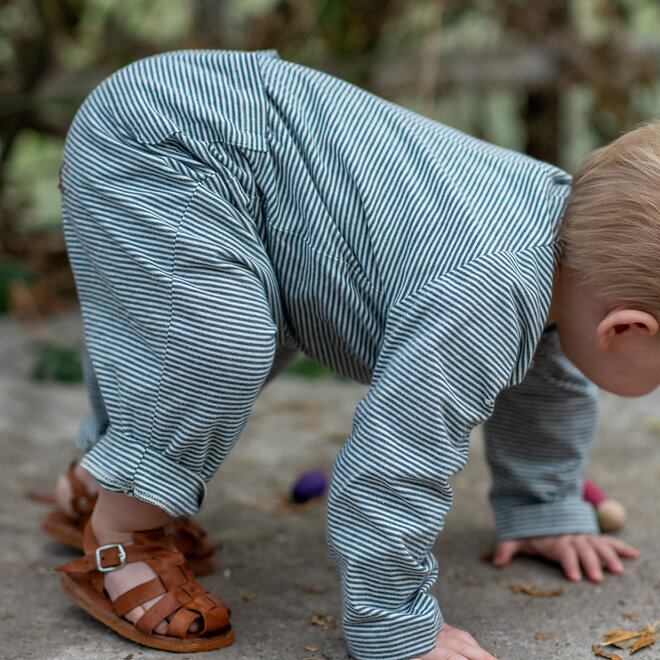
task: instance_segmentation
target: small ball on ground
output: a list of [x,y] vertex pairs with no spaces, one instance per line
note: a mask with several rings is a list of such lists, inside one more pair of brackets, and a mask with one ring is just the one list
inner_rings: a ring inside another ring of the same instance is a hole
[[626,519],[626,511],[624,506],[618,501],[610,499],[606,499],[596,507],[598,521],[601,531],[606,532],[612,532],[617,530],[622,527]]
[[327,485],[327,481],[324,473],[319,470],[311,470],[301,475],[293,486],[291,496],[293,501],[297,503],[303,503],[315,497],[319,497],[325,492]]

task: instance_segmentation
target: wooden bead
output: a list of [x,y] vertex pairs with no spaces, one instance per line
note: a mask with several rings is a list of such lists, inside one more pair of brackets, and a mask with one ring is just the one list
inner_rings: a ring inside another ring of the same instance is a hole
[[626,519],[626,511],[624,506],[618,501],[610,499],[606,499],[596,507],[598,521],[601,531],[606,532],[612,532],[617,530],[622,527]]

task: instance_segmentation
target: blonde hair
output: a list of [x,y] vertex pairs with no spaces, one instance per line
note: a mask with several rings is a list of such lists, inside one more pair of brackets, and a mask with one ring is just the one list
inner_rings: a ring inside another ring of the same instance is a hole
[[559,232],[559,243],[562,250],[562,262],[578,272],[584,283],[600,295],[614,302],[632,304],[656,316],[660,315],[660,120],[641,126],[625,134],[610,144],[594,151],[585,158],[574,178]]

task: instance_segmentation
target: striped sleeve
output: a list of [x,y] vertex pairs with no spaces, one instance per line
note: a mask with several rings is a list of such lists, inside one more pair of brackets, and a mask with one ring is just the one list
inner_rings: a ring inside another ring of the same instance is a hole
[[533,258],[526,263],[502,255],[484,258],[443,276],[400,303],[389,315],[385,340],[369,392],[358,407],[352,433],[336,460],[328,510],[328,534],[331,550],[341,572],[344,601],[344,627],[350,650],[357,659],[402,660],[430,651],[443,621],[438,605],[428,591],[437,577],[438,565],[430,550],[453,499],[448,479],[462,469],[467,459],[469,430],[489,416],[498,392],[510,380],[519,356],[530,350],[534,342],[525,333],[523,315],[534,306],[534,289],[527,289],[524,282],[533,280]]
[[499,538],[503,540],[553,534],[578,533],[598,533],[598,528],[593,509],[582,497],[582,487],[597,420],[597,389],[563,356],[556,330],[549,328],[544,334],[535,354],[533,364],[522,383],[503,391],[497,399],[493,415],[485,424],[486,449],[493,479],[491,498]]

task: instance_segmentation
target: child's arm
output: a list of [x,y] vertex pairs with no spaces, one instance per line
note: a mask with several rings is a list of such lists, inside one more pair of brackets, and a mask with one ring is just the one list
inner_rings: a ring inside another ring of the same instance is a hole
[[599,535],[593,508],[582,497],[582,486],[597,417],[596,388],[566,359],[561,350],[556,331],[545,331],[534,358],[534,364],[521,384],[504,391],[498,397],[493,415],[485,425],[487,455],[493,476],[491,495],[500,540],[493,563],[503,567],[517,552],[539,555],[561,564],[569,579],[581,579],[581,565],[591,580],[602,580],[601,561],[613,572],[621,572],[622,566],[619,556],[630,557],[637,555],[634,549],[618,540]]
[[430,550],[453,498],[448,479],[462,468],[468,456],[470,430],[489,416],[498,392],[518,367],[520,353],[531,356],[537,339],[528,334],[518,316],[527,288],[515,288],[508,269],[515,269],[520,280],[529,268],[530,280],[536,276],[534,262],[514,264],[508,255],[489,257],[446,274],[397,304],[388,314],[386,333],[369,392],[357,408],[352,434],[337,456],[328,503],[328,539],[332,553],[342,575],[344,629],[351,653],[361,660],[409,660],[416,657],[441,658],[448,652],[434,649],[447,636],[438,604],[429,591],[437,578],[438,564]]

